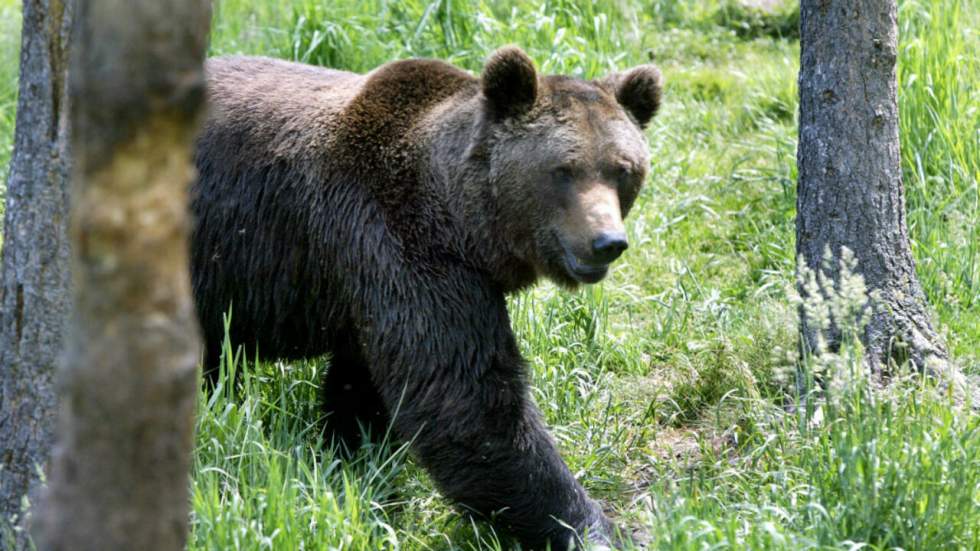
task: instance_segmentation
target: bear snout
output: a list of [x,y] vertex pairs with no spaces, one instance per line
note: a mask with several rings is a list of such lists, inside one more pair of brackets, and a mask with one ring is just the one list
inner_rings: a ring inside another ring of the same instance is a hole
[[628,247],[627,238],[624,231],[610,231],[603,232],[593,239],[591,247],[594,261],[599,263],[607,264],[617,259]]

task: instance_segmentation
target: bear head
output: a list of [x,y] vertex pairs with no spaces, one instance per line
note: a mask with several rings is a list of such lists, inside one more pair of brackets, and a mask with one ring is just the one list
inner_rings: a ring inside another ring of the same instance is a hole
[[609,266],[628,246],[623,220],[631,208],[645,180],[650,158],[643,130],[659,108],[662,84],[660,72],[652,65],[643,65],[590,82],[565,76],[539,76],[530,58],[517,47],[505,47],[495,52],[487,62],[481,76],[481,130],[473,147],[485,161],[488,191],[502,227],[496,236],[523,265],[565,287],[574,287],[581,283],[596,283],[605,277]]

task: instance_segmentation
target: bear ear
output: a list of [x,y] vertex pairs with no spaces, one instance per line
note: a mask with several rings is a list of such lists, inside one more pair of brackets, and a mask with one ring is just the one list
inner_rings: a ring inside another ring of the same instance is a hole
[[494,52],[486,62],[481,77],[483,94],[486,99],[488,108],[493,115],[502,118],[520,113],[530,108],[536,100],[538,89],[537,74],[532,60],[517,46],[505,46]]
[[603,86],[612,91],[616,99],[623,107],[636,121],[641,128],[645,127],[657,112],[661,104],[662,77],[660,72],[656,66],[649,64],[638,66],[625,72],[610,74],[600,82]]

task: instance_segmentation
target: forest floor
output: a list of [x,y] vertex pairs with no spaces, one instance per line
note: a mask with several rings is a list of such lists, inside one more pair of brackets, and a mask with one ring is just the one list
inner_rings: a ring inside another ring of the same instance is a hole
[[[793,303],[798,43],[798,12],[775,1],[763,11],[733,0],[462,1],[222,0],[216,7],[211,54],[259,54],[363,71],[390,60],[414,56],[443,58],[474,72],[497,46],[514,42],[527,50],[543,72],[593,77],[654,59],[666,76],[665,105],[647,132],[653,154],[649,180],[627,223],[632,245],[604,283],[572,294],[547,284],[510,299],[512,322],[533,373],[534,394],[571,469],[591,493],[649,549],[980,549],[980,415],[916,378],[896,376],[890,388],[877,390],[860,369],[860,350],[850,345],[838,358],[817,358],[800,366],[796,360],[796,307]],[[463,516],[444,500],[402,447],[364,448],[353,461],[343,462],[319,438],[316,384],[330,360],[294,364],[238,362],[239,385],[201,396],[194,467],[191,549],[495,549],[511,545],[484,523]],[[968,374],[980,374],[980,16],[969,0],[904,0],[900,2],[900,100],[904,174],[913,251],[939,329],[957,362]],[[20,2],[0,0],[0,183],[4,178],[13,140]],[[808,389],[819,370],[834,369],[840,383],[795,408],[797,388]]]

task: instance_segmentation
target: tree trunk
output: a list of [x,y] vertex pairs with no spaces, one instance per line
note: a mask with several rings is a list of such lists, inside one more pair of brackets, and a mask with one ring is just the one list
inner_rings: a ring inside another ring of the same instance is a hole
[[25,543],[24,532],[19,529],[23,520],[25,499],[34,502],[39,488],[39,474],[46,463],[51,445],[55,408],[52,380],[62,348],[63,329],[69,305],[67,220],[70,159],[68,151],[66,70],[73,3],[59,0],[25,0],[23,7],[23,28],[20,61],[19,93],[14,148],[7,184],[2,269],[0,276],[0,455],[0,529],[15,528],[15,541],[6,541],[0,532],[0,548],[21,548]]
[[70,100],[74,161],[70,234],[72,247],[73,311],[68,334],[65,366],[59,375],[59,417],[47,491],[34,530],[40,548],[48,550],[180,550],[185,546],[189,516],[189,481],[199,345],[188,270],[188,187],[193,177],[192,146],[205,96],[203,66],[211,8],[206,0],[90,0],[80,3],[70,77]]
[[[817,271],[827,249],[838,259],[844,246],[853,252],[868,289],[877,296],[868,325],[861,336],[870,368],[878,374],[893,361],[910,360],[918,369],[937,374],[949,368],[947,351],[932,327],[924,294],[917,279],[905,219],[905,206],[900,163],[896,70],[897,48],[897,0],[801,0],[800,126],[798,154],[797,253],[808,268]],[[820,331],[803,320],[804,345],[817,350]],[[832,350],[839,345],[840,334],[822,334]]]

